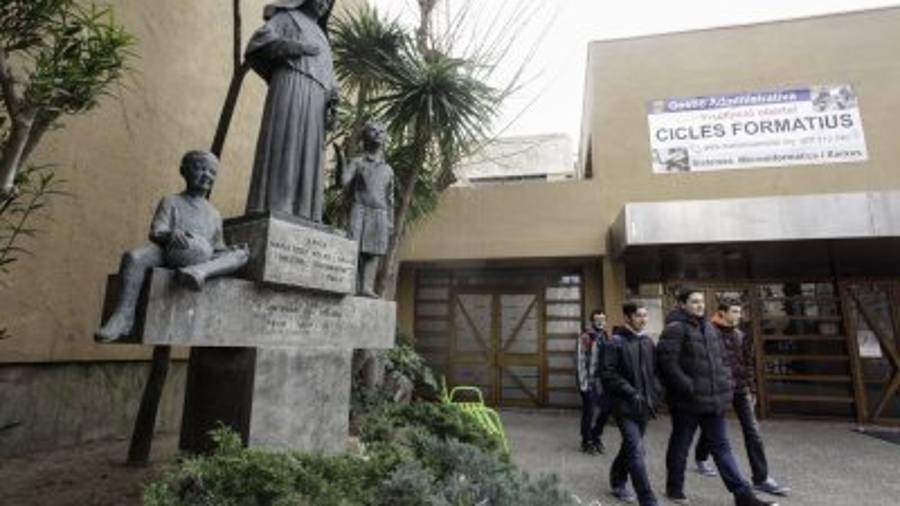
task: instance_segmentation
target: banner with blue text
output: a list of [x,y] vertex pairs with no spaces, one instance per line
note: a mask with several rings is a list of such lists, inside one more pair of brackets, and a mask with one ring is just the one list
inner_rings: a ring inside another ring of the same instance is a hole
[[855,92],[849,84],[838,84],[769,91],[655,100],[648,103],[648,117],[653,173],[676,173],[865,161],[868,157],[861,117]]

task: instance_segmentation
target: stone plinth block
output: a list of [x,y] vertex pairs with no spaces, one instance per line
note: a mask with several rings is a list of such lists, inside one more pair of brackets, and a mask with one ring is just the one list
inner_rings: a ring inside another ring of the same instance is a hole
[[315,349],[346,350],[361,348],[387,349],[393,347],[396,321],[395,303],[378,299],[331,294],[317,291],[272,287],[241,279],[219,278],[209,280],[201,292],[190,290],[177,282],[173,271],[155,268],[148,276],[139,312],[140,320],[130,341],[153,345],[216,347],[298,347],[306,350]]
[[336,231],[325,229],[321,226],[296,220],[291,221],[270,215],[235,218],[226,222],[224,231],[227,243],[232,245],[244,243],[250,246],[251,256],[245,272],[249,279],[271,284],[313,289],[346,294],[355,293],[357,272],[358,244]]
[[250,446],[277,449],[291,449],[313,452],[337,453],[345,449],[349,428],[349,413],[352,373],[351,368],[352,350],[304,350],[293,348],[258,348],[256,354],[255,376],[248,442]]

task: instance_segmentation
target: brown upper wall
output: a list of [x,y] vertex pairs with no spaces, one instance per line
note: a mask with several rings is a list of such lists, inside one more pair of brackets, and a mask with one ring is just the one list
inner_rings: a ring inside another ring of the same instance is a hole
[[[135,346],[96,346],[91,336],[98,323],[106,276],[117,269],[121,253],[146,241],[149,222],[159,197],[182,190],[183,182],[177,171],[181,156],[186,150],[209,147],[231,75],[232,39],[231,3],[220,0],[159,0],[141,2],[118,0],[111,3],[120,22],[138,39],[132,67],[117,98],[107,96],[97,110],[82,116],[65,118],[66,128],[49,133],[33,161],[60,164],[59,173],[74,198],[53,198],[49,209],[53,222],[41,224],[42,234],[30,245],[37,254],[14,265],[10,286],[0,289],[0,327],[8,327],[13,337],[0,342],[0,363],[145,358],[148,350]],[[251,73],[245,81],[221,161],[221,170],[211,199],[225,217],[242,214],[265,93],[264,81]],[[242,3],[244,41],[260,24],[264,0],[247,0]],[[338,0],[338,8],[363,4],[366,0]]]
[[[594,256],[606,253],[606,231],[626,202],[724,198],[765,195],[840,192],[900,188],[900,94],[896,93],[900,75],[900,7],[847,14],[591,43],[589,50],[582,138],[590,140],[591,163],[594,179],[569,183],[527,183],[491,188],[458,189],[447,193],[436,213],[420,225],[405,245],[403,259],[418,261],[443,259],[498,258],[541,256]],[[651,170],[646,104],[652,99],[774,89],[784,86],[851,83],[858,95],[869,154],[868,162],[664,175],[654,175]],[[589,151],[581,146],[581,157]]]

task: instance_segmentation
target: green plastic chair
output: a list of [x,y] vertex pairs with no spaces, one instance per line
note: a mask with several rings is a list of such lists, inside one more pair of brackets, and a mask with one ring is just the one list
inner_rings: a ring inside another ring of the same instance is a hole
[[[446,380],[442,376],[442,389],[441,398],[442,402],[453,404],[457,406],[463,411],[471,415],[482,429],[499,440],[503,451],[508,454],[510,450],[503,425],[497,411],[485,405],[482,393],[479,388],[471,386],[456,386],[447,393]],[[474,396],[476,400],[461,400],[467,393]]]

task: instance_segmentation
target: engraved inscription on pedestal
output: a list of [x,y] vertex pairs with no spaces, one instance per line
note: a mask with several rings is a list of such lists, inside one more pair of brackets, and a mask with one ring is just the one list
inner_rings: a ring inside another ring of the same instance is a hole
[[393,345],[396,317],[395,303],[383,300],[318,292],[300,292],[271,287],[240,279],[217,279],[209,281],[203,293],[187,290],[176,283],[171,270],[154,269],[148,279],[148,289],[138,338],[142,344],[204,346],[299,347],[305,349],[354,349],[363,345],[369,348],[389,348]]
[[358,244],[354,241],[318,228],[271,217],[266,216],[254,219],[242,219],[226,223],[225,233],[228,244],[249,244],[251,256],[247,269],[247,276],[251,279],[265,283],[314,289],[345,294],[355,293]]

